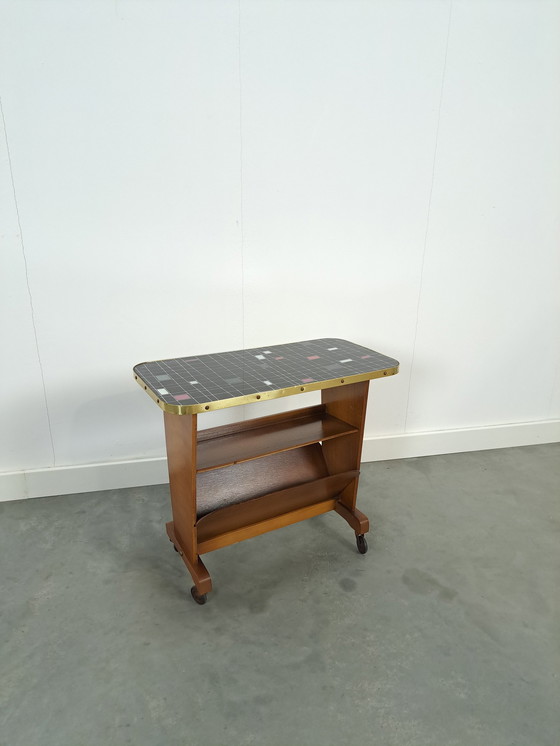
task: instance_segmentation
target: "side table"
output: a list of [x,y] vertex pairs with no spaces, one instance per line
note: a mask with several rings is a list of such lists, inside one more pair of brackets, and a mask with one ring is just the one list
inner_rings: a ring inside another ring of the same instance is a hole
[[[134,378],[163,411],[173,520],[165,525],[168,536],[193,578],[192,596],[197,603],[204,604],[213,583],[200,555],[334,509],[355,530],[358,552],[366,554],[369,519],[356,508],[356,502],[369,380],[397,374],[399,362],[375,351],[341,339],[327,338],[252,349],[140,363],[134,367]],[[197,416],[209,411],[313,391],[321,389],[321,404],[198,431]]]

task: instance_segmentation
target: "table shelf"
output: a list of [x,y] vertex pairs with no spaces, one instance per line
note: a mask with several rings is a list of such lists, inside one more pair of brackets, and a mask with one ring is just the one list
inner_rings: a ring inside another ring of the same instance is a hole
[[202,554],[237,542],[305,519],[334,509],[339,495],[352,481],[358,478],[359,471],[354,470],[343,473],[324,477],[266,494],[235,504],[220,508],[201,517],[196,523],[198,553]]
[[201,431],[198,434],[197,457],[197,473],[225,467],[270,455],[299,448],[358,432],[357,428],[327,413],[324,405],[320,405],[281,414],[265,417]]
[[205,471],[197,475],[196,490],[197,518],[224,507],[245,502],[271,492],[276,492],[297,485],[311,482],[329,475],[321,445],[316,443],[310,445],[245,461],[218,469]]

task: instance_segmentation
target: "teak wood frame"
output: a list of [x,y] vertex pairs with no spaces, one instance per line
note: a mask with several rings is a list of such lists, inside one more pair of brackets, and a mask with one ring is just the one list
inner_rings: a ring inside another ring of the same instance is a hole
[[[346,520],[358,537],[369,531],[369,519],[355,507],[369,384],[369,380],[322,390],[320,405],[197,432],[197,414],[181,415],[164,412],[164,419],[173,521],[166,524],[167,533],[190,573],[194,583],[193,596],[204,597],[212,588],[212,580],[199,555],[332,510]],[[235,502],[227,499],[232,491],[238,494]]]

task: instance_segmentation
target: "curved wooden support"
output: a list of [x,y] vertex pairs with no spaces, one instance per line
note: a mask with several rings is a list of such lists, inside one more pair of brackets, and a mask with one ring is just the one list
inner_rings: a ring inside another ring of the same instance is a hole
[[362,535],[368,533],[370,526],[368,517],[356,508],[351,510],[345,505],[339,501],[335,504],[335,510],[340,516],[346,520],[348,524],[352,527],[357,535]]
[[183,548],[180,541],[175,534],[173,522],[168,522],[166,525],[166,530],[169,538],[182,558],[191,576],[199,595],[208,594],[212,589],[212,583],[210,575],[204,564],[198,555],[195,556],[194,561],[188,557]]

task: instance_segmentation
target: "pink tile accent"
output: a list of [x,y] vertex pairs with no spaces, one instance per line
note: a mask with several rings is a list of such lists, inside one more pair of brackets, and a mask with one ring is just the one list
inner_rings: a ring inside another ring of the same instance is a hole
[[314,356],[308,356],[307,358],[308,360],[312,360],[319,359],[320,356],[316,355],[312,355]]
[[369,355],[365,355],[360,357],[362,358],[360,359],[366,359],[372,357]]
[[282,356],[278,357],[275,357],[275,360],[281,360],[285,358]]
[[190,399],[191,398],[188,394],[184,393],[184,394],[175,395],[174,397],[177,401],[181,401]]
[[316,379],[310,378],[304,378],[306,379],[302,379],[303,384],[304,383],[308,383],[313,381]]

